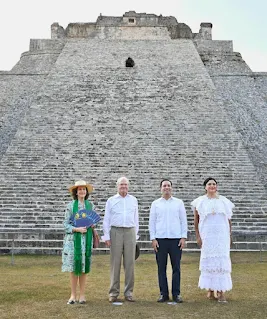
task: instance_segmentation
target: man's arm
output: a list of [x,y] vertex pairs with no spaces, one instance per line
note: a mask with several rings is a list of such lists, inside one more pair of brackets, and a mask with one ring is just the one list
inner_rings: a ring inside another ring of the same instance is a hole
[[187,239],[188,226],[187,221],[187,217],[185,207],[183,201],[180,207],[180,213],[181,229],[181,238]]
[[188,228],[186,212],[185,207],[183,201],[180,206],[179,212],[181,225],[181,238],[179,243],[180,249],[183,249],[185,246],[185,241],[187,238],[187,234]]
[[105,241],[107,246],[109,247],[111,243],[110,242],[110,209],[110,199],[108,199],[106,203],[105,209],[105,213],[103,221],[103,232],[104,234],[101,239]]
[[139,217],[138,206],[138,202],[136,198],[136,204],[135,217],[135,221],[136,235],[136,239],[140,238],[139,237],[138,235],[139,229]]
[[157,252],[159,246],[157,241],[155,237],[156,235],[156,213],[154,201],[151,206],[149,220],[149,224],[150,240],[152,240],[152,246],[155,252]]

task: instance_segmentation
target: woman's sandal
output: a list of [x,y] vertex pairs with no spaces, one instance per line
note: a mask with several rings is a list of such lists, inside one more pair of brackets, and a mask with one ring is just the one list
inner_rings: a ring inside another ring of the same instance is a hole
[[70,304],[71,305],[76,303],[76,301],[72,299],[69,299],[67,303],[68,304]]
[[221,303],[227,303],[227,301],[224,293],[222,292],[220,292],[218,296],[218,302]]
[[217,291],[209,290],[208,291],[207,298],[210,300],[217,299]]

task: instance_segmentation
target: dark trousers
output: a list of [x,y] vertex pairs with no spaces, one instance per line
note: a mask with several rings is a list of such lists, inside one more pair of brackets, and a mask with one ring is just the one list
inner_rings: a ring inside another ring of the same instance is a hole
[[168,257],[169,253],[172,267],[172,296],[176,296],[180,295],[180,263],[181,259],[182,251],[178,245],[180,240],[181,239],[157,239],[159,246],[158,251],[156,254],[156,259],[158,267],[158,279],[160,291],[160,294],[164,296],[169,296],[169,292],[166,272]]

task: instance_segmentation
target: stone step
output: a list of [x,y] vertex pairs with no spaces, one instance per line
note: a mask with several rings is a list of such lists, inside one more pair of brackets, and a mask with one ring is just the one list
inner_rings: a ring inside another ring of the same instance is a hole
[[[247,142],[242,142],[240,132],[236,130],[224,109],[222,101],[217,97],[213,82],[191,40],[155,42],[139,41],[96,41],[87,39],[67,42],[58,58],[54,67],[46,77],[45,84],[35,98],[8,149],[2,158],[0,168],[0,216],[8,216],[17,224],[1,223],[8,226],[0,229],[0,238],[53,239],[62,240],[63,232],[62,225],[57,224],[64,216],[65,205],[70,199],[66,189],[77,177],[89,180],[96,187],[91,199],[103,217],[106,199],[116,192],[115,181],[120,175],[127,175],[131,181],[130,190],[138,198],[140,207],[140,218],[146,218],[140,225],[141,240],[149,240],[147,225],[151,202],[160,195],[158,184],[162,177],[168,176],[173,180],[175,192],[184,200],[190,225],[189,240],[195,236],[192,225],[193,215],[190,205],[191,200],[203,193],[202,181],[209,175],[214,175],[218,179],[220,192],[230,198],[237,205],[234,214],[238,221],[233,219],[233,231],[253,238],[264,232],[265,222],[257,217],[267,212],[266,192],[248,155]],[[119,61],[129,52],[143,52],[136,56],[137,68],[128,71]],[[53,223],[38,217],[50,215],[55,218]],[[17,223],[13,217],[21,216]],[[84,135],[80,135],[82,126]]]
[[[8,211],[25,211],[26,207],[28,212],[36,210],[40,211],[44,210],[52,212],[55,208],[60,209],[64,209],[67,201],[63,203],[59,203],[55,202],[47,203],[47,207],[44,202],[37,202],[31,203],[27,202],[21,203],[19,206],[20,201],[13,201],[13,202],[2,200],[3,212]],[[235,200],[236,206],[235,211],[238,211],[244,209],[261,210],[266,213],[265,211],[266,207],[266,201],[264,198],[259,200],[256,202],[246,201],[241,203],[237,200]],[[150,196],[151,200],[146,202],[142,200],[142,197],[139,197],[139,205],[146,208],[143,209],[149,210],[152,202],[155,198],[155,196]],[[183,200],[188,208],[190,208],[189,203],[193,200],[191,199],[184,198]],[[106,203],[107,197],[101,199],[102,203]],[[138,197],[139,196],[132,192],[134,196]],[[255,207],[251,207],[251,204],[255,204]]]
[[[3,242],[0,238],[0,254],[22,253],[39,254],[61,254],[62,252],[63,241],[61,240],[18,240],[8,240]],[[267,251],[267,242],[257,241],[259,242],[234,242],[231,248],[231,251],[261,251],[259,252]],[[151,246],[151,241],[138,241],[141,253],[153,253],[153,250]],[[200,251],[195,241],[187,241],[184,251]],[[106,248],[102,241],[99,248],[93,250],[93,254],[109,253],[109,248]]]
[[[37,228],[49,228],[53,229],[55,228],[59,228],[63,229],[62,221],[60,220],[56,221],[52,221],[50,220],[46,222],[36,220],[34,221],[19,221],[15,220],[13,221],[11,220],[3,221],[2,222],[0,218],[0,229],[3,228]],[[262,220],[264,221],[259,220],[251,222],[250,221],[242,222],[232,222],[232,225],[233,229],[237,229],[241,227],[250,229],[252,226],[255,227],[259,226],[259,229],[266,228],[267,224],[267,220]],[[148,230],[149,226],[148,223],[144,223],[140,222],[139,225],[139,232],[141,233]],[[188,220],[188,226],[189,230],[194,229],[193,220]],[[102,228],[102,223],[99,223],[97,227]]]

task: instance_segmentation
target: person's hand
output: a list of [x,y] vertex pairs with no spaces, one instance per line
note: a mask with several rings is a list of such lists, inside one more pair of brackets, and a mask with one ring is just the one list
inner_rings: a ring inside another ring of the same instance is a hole
[[157,252],[159,247],[158,241],[155,239],[153,239],[152,242],[152,246],[155,252]]
[[185,238],[181,238],[178,245],[180,248],[181,251],[185,246]]
[[85,227],[78,227],[77,229],[76,227],[76,232],[78,232],[82,233],[82,234],[87,232],[87,228]]
[[197,238],[197,243],[200,249],[202,246],[202,241],[199,235]]
[[107,247],[110,247],[111,245],[111,241],[110,240],[106,240],[105,243]]

